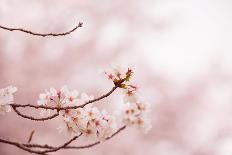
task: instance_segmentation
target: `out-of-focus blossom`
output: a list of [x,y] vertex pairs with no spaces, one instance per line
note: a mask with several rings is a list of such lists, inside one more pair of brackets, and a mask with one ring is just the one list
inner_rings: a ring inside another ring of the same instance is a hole
[[147,105],[143,103],[134,103],[126,102],[122,107],[121,112],[122,110],[121,116],[124,124],[131,127],[134,126],[139,129],[140,129],[145,133],[147,133],[151,128],[151,122],[148,116],[148,114]]
[[124,97],[125,98],[123,98],[125,103],[128,102],[136,102],[138,99],[138,91],[137,93],[138,87],[137,86],[130,84],[128,84],[127,87],[125,87],[123,91]]
[[11,111],[11,107],[10,104],[12,104],[14,100],[14,95],[13,95],[17,90],[17,88],[13,86],[8,86],[8,87],[1,89],[0,90],[0,114],[6,114],[4,113],[9,112]]

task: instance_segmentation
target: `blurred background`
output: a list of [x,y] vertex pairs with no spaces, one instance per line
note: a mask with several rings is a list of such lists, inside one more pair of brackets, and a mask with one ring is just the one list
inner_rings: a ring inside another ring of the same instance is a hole
[[[141,133],[133,129],[128,129],[111,140],[92,148],[84,150],[69,150],[53,153],[59,155],[68,154],[72,155],[76,154],[87,155],[91,154],[100,155],[205,155],[232,155],[232,149],[232,22],[232,1],[228,0],[147,0],[143,1],[135,0],[84,0],[71,0],[67,1],[59,0],[0,0],[0,24],[5,26],[28,29],[37,32],[63,32],[72,28],[80,21],[84,23],[82,27],[70,35],[63,37],[38,37],[18,32],[10,32],[0,29],[0,88],[10,85],[16,85],[19,90],[16,96],[17,104],[24,104],[28,103],[35,104],[39,93],[52,86],[59,89],[65,83],[72,89],[97,96],[109,90],[112,84],[99,73],[99,69],[104,69],[113,64],[133,65],[135,69],[134,79],[140,87],[141,93],[147,101],[152,104],[152,111],[151,115],[153,128],[147,135]],[[59,124],[59,120],[36,123],[19,118],[13,112],[0,117],[0,136],[14,140],[26,142],[31,131],[36,129],[32,143],[38,143],[61,144],[66,137],[58,134],[56,128]],[[97,105],[101,108],[106,108],[113,111],[121,101],[115,94]],[[0,144],[0,155],[23,155],[28,153],[11,146]],[[39,117],[39,113],[29,110],[21,110],[25,113]],[[86,144],[85,140],[74,144]]]

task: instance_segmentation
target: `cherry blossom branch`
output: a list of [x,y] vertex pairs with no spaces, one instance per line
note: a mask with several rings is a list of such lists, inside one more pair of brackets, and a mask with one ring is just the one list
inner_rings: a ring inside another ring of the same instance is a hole
[[81,22],[79,22],[77,26],[76,26],[72,29],[66,32],[58,33],[41,33],[35,32],[21,28],[11,28],[4,26],[0,25],[0,28],[8,31],[18,31],[32,35],[44,37],[51,36],[55,37],[60,36],[64,36],[70,34],[80,27],[82,27],[83,23]]
[[63,148],[64,148],[78,138],[82,135],[82,133],[78,135],[73,137],[73,138],[61,145],[57,147],[52,147],[52,149],[42,151],[40,150],[34,150],[29,147],[26,146],[29,144],[25,144],[12,141],[8,140],[7,140],[0,138],[0,142],[3,143],[4,143],[16,146],[17,147],[31,153],[42,154],[44,155],[48,153],[49,152],[55,152]]
[[[111,90],[107,93],[99,97],[88,101],[83,104],[78,106],[66,107],[58,107],[46,106],[40,105],[24,104],[25,105],[17,104],[11,104],[11,106],[16,113],[18,115],[23,118],[29,119],[30,120],[39,121],[43,121],[50,120],[58,116],[59,116],[59,112],[60,110],[73,109],[82,108],[91,103],[93,103],[101,100],[111,95],[117,88],[121,86],[121,84],[126,80],[124,79],[120,79]],[[25,108],[28,107],[38,109],[40,108],[48,110],[56,110],[58,111],[54,114],[53,115],[41,118],[36,118],[32,116],[30,116],[23,114],[19,111],[18,112],[17,108]]]
[[21,149],[30,153],[37,153],[35,151],[31,149],[26,147],[22,144],[17,142],[12,141],[0,138],[0,142],[3,143],[15,146]]
[[116,84],[115,85],[109,92],[99,97],[88,101],[81,105],[75,106],[60,107],[48,106],[39,105],[25,104],[11,104],[12,107],[17,107],[15,108],[19,107],[23,108],[28,107],[37,109],[41,108],[42,109],[58,110],[59,112],[60,110],[73,109],[82,108],[89,104],[99,101],[111,95],[125,80],[126,79],[122,79],[121,81]]
[[[43,145],[39,144],[31,144],[30,142],[34,134],[34,130],[31,132],[27,143],[20,143],[0,138],[0,143],[4,143],[15,146],[30,153],[46,155],[51,152],[55,152],[62,149],[83,149],[92,147],[99,144],[104,140],[109,140],[123,130],[128,126],[136,126],[137,128],[142,130],[146,133],[151,127],[150,121],[147,117],[147,105],[140,101],[136,95],[137,87],[130,84],[130,78],[133,72],[129,67],[125,73],[115,68],[113,73],[106,73],[109,79],[113,81],[114,87],[108,92],[94,99],[83,92],[80,97],[79,94],[76,90],[69,90],[67,86],[63,86],[61,89],[57,90],[54,87],[47,90],[39,95],[38,105],[26,104],[22,105],[14,103],[14,98],[13,94],[17,91],[17,87],[9,86],[0,90],[0,113],[11,112],[11,107],[18,116],[35,121],[43,121],[53,119],[61,114],[63,120],[58,129],[61,132],[66,132],[70,134],[75,134],[76,136],[58,146],[54,146],[46,144]],[[122,88],[124,95],[123,101],[124,103],[120,110],[120,121],[124,126],[120,128],[116,129],[117,125],[116,115],[111,115],[105,110],[100,111],[97,107],[87,106],[87,105],[101,100],[111,95],[117,88]],[[54,110],[57,112],[52,115],[41,118],[37,118],[21,113],[17,108],[32,108],[37,109],[41,108],[45,112],[50,110]],[[89,137],[95,138],[99,141],[85,145],[79,146],[70,146],[70,144],[82,135]],[[81,104],[77,106],[64,106],[67,105],[74,105],[79,102]],[[55,104],[57,106],[51,106]]]
[[[16,142],[8,140],[7,140],[0,138],[0,142],[3,143],[15,146],[26,151],[31,153],[42,154],[46,154],[50,152],[55,152],[62,149],[83,149],[92,147],[101,143],[101,141],[99,141],[89,144],[81,146],[67,146],[70,144],[82,135],[82,133],[77,136],[75,136],[63,144],[59,146],[55,147],[56,146],[52,146],[45,144],[46,145],[32,144],[26,143],[28,144]],[[120,128],[114,133],[109,137],[108,137],[104,140],[108,140],[112,138],[118,134],[119,133],[127,127],[125,126],[124,126]],[[35,148],[46,149],[48,150],[34,150],[31,148]]]

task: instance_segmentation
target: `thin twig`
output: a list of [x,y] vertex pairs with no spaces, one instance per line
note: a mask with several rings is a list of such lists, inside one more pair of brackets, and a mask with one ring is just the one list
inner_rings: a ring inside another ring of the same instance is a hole
[[18,31],[33,35],[38,36],[44,37],[51,36],[55,37],[60,36],[64,36],[70,34],[76,30],[77,28],[82,27],[83,23],[81,22],[79,22],[77,26],[76,26],[72,29],[66,32],[58,33],[41,33],[35,32],[21,28],[11,28],[4,26],[0,25],[0,28],[8,31]]
[[63,148],[64,148],[74,141],[82,135],[82,133],[80,134],[79,135],[74,137],[62,145],[57,147],[54,147],[53,149],[43,150],[45,151],[40,151],[41,154],[52,152],[55,152]]
[[29,148],[24,146],[23,144],[16,142],[7,140],[0,138],[0,142],[3,143],[15,146],[30,153],[37,153],[35,151]]
[[52,119],[58,116],[59,116],[59,111],[58,111],[54,114],[50,116],[41,118],[37,118],[30,116],[26,116],[28,115],[22,114],[19,110],[18,112],[17,107],[13,106],[12,107],[13,109],[17,114],[18,115],[24,118],[36,121],[43,121]]
[[28,143],[30,143],[32,139],[35,132],[35,130],[32,130],[30,133],[28,140]]
[[[95,142],[91,144],[80,146],[68,146],[62,149],[83,149],[92,147],[101,143],[101,141],[96,141],[98,142]],[[112,138],[118,134],[119,133],[126,128],[126,126],[122,126],[124,127],[119,128],[116,132],[109,137],[106,138],[106,140],[108,140]]]
[[[45,155],[50,152],[55,152],[62,149],[83,149],[92,147],[101,143],[101,141],[97,141],[97,142],[86,145],[80,146],[67,146],[81,136],[83,134],[79,134],[79,135],[74,137],[68,141],[61,145],[56,147],[47,145],[48,144],[43,145],[35,144],[30,144],[28,143],[26,144],[12,141],[1,138],[0,137],[0,142],[3,143],[15,146],[28,152],[32,153],[41,154]],[[122,126],[124,127],[119,128],[116,132],[106,139],[107,140],[111,139],[113,137],[119,133],[126,128],[126,126]],[[40,151],[42,150],[35,150],[31,148],[36,148],[47,149],[47,150]]]
[[[98,141],[90,144],[79,146],[67,146],[61,149],[81,149],[88,148],[92,147],[101,143],[101,141]],[[48,149],[52,149],[57,148],[52,146],[51,146],[47,144],[43,145],[35,144],[22,144],[25,146],[31,148],[41,148],[46,149],[44,148]],[[120,128],[114,133],[109,137],[108,137],[104,140],[108,140],[110,139],[119,133],[127,127],[125,126],[123,126]]]

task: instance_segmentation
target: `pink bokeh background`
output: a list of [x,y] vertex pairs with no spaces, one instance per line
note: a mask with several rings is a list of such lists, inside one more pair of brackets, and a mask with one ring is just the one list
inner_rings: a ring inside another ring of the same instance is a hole
[[[71,88],[97,96],[109,90],[113,85],[100,74],[99,70],[106,68],[113,64],[128,65],[133,65],[135,69],[134,79],[140,87],[142,93],[147,102],[151,102],[152,108],[151,116],[153,128],[146,136],[134,129],[127,129],[111,140],[92,148],[84,150],[67,150],[53,153],[59,155],[66,154],[124,155],[232,155],[232,149],[232,45],[232,2],[228,0],[148,0],[144,1],[134,0],[101,0],[88,0],[84,1],[76,0],[65,1],[61,0],[0,0],[0,24],[5,26],[26,28],[37,32],[62,32],[70,29],[80,21],[84,23],[82,27],[70,35],[63,37],[37,37],[18,32],[10,32],[0,29],[0,88],[10,85],[16,85],[19,90],[16,96],[17,104],[36,103],[39,93],[52,86],[58,88],[66,84]],[[59,124],[59,120],[38,123],[22,119],[12,112],[0,117],[0,137],[26,142],[30,131],[36,129],[33,141],[41,144],[46,143],[57,145],[62,143],[66,137],[57,133],[56,128]],[[115,94],[96,105],[102,108],[106,108],[112,111],[120,104],[119,96]],[[28,153],[11,146],[0,144],[0,155],[23,155]],[[22,112],[39,116],[38,112],[26,110]],[[75,144],[86,144],[84,140],[75,142]]]

